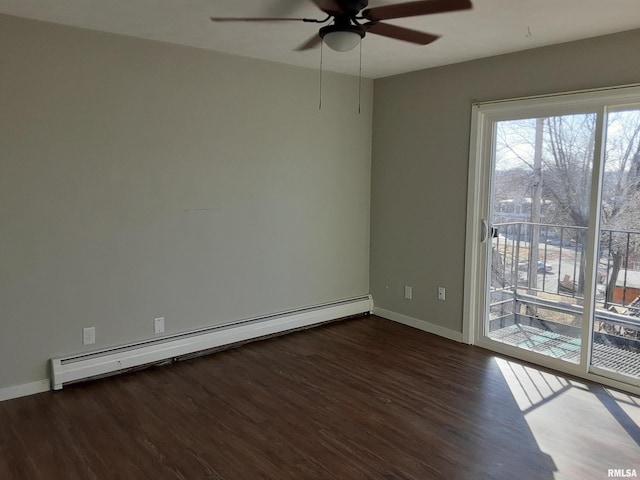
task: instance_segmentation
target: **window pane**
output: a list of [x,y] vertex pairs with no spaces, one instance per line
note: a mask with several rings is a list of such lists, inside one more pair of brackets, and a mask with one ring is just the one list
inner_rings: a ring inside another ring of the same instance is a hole
[[496,122],[495,127],[492,194],[494,236],[491,255],[491,289],[489,315],[486,333],[492,339],[575,363],[580,361],[581,323],[585,281],[585,257],[596,121],[596,114],[577,114]]
[[601,228],[599,238],[599,257],[597,271],[596,314],[594,323],[592,365],[615,372],[622,375],[640,378],[640,108],[608,113],[604,171],[602,182]]

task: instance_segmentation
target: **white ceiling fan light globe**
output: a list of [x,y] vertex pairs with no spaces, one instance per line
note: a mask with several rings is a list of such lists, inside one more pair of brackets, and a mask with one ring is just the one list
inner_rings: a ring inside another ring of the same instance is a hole
[[323,39],[327,46],[333,50],[339,52],[346,52],[351,50],[357,46],[361,40],[361,35],[353,31],[333,31],[324,35]]

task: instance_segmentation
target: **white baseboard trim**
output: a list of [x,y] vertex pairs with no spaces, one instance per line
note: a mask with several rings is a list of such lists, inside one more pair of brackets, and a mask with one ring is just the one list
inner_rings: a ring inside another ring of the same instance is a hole
[[463,342],[463,336],[461,332],[457,332],[425,321],[377,307],[374,306],[373,310],[373,314],[384,318],[390,320],[412,327],[461,343]]
[[3,401],[49,391],[51,387],[49,378],[38,381],[24,384],[1,388],[0,389],[0,401]]

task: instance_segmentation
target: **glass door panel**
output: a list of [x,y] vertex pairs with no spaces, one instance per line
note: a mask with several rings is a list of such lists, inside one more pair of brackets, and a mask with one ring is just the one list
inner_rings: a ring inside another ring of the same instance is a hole
[[490,250],[487,267],[488,311],[485,318],[484,335],[492,340],[573,363],[580,363],[583,307],[585,300],[585,273],[590,200],[597,115],[593,113],[576,114],[500,121],[494,123],[493,150],[491,181]]
[[640,380],[640,106],[632,109],[612,111],[607,114],[604,165],[602,179],[602,193],[595,303],[595,314],[591,355],[591,365],[602,370],[605,374],[622,376],[631,379]]

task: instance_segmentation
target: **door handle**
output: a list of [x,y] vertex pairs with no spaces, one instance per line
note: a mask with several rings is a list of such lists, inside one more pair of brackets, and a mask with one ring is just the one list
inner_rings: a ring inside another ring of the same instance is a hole
[[481,239],[481,243],[485,243],[486,242],[489,235],[489,225],[487,220],[486,219],[482,219],[482,226]]

